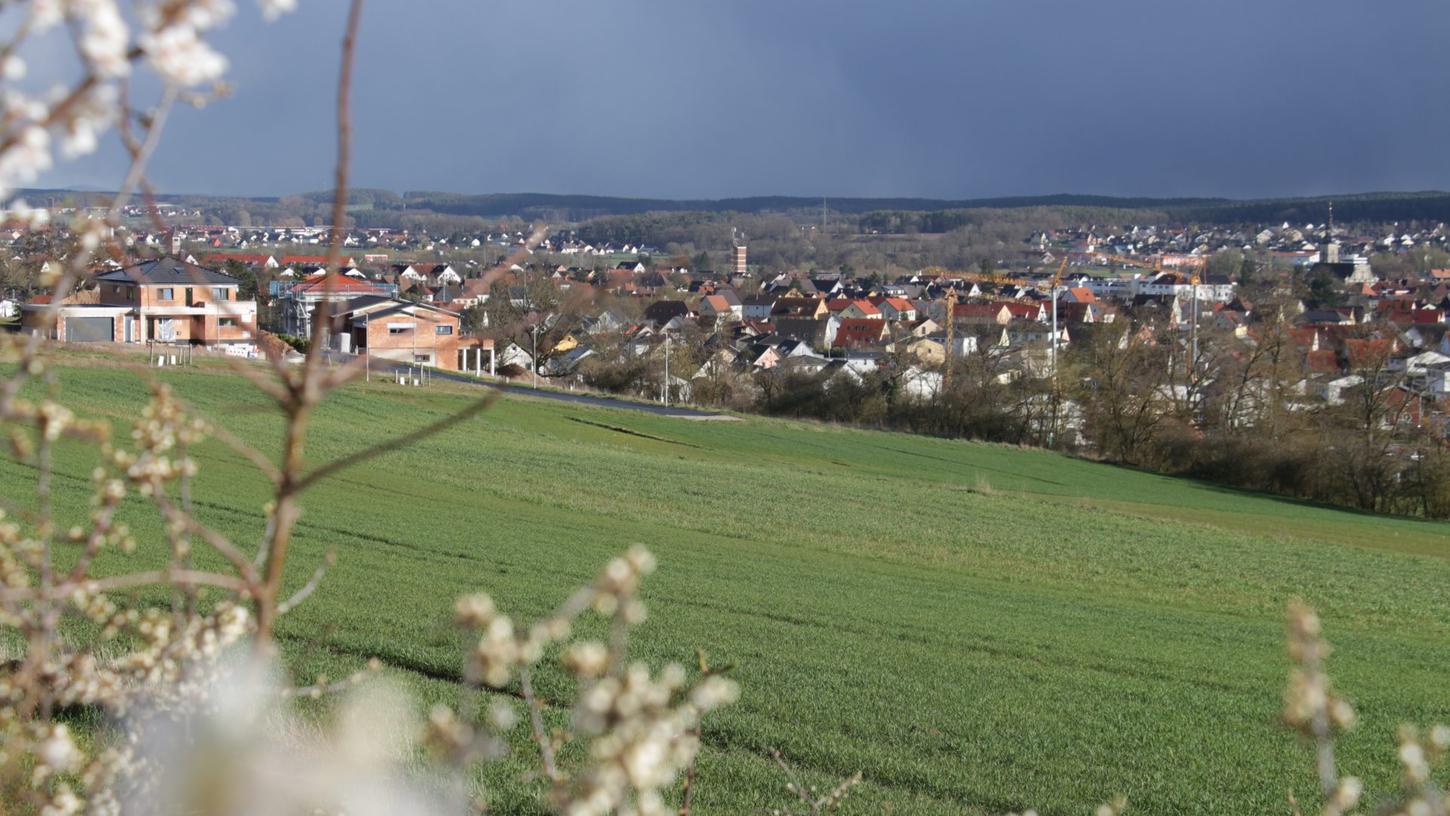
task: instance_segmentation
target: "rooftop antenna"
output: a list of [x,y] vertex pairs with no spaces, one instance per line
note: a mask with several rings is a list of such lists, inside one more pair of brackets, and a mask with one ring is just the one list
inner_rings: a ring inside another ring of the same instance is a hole
[[827,198],[823,196],[822,211],[822,232],[827,228]]

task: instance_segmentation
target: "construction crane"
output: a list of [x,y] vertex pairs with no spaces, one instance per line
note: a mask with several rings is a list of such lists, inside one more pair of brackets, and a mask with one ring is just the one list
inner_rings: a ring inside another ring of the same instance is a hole
[[1115,255],[1102,256],[1106,262],[1159,272],[1163,272],[1163,259],[1161,255],[1157,255],[1150,258],[1139,258]]
[[958,299],[957,290],[953,287],[947,289],[943,297],[943,302],[945,307],[946,331],[946,342],[941,387],[941,395],[946,396],[954,351],[953,343],[954,339],[955,309]]
[[1058,301],[1062,275],[1066,270],[1069,259],[1065,256],[1054,272],[1051,279],[1052,323],[1051,360],[1052,375],[1054,380],[1054,391],[1056,382],[1057,366],[1058,332]]
[[1032,282],[1026,279],[1004,275],[994,271],[986,274],[978,273],[978,277],[980,277],[986,282],[996,286],[1013,285],[1021,287],[1031,286]]

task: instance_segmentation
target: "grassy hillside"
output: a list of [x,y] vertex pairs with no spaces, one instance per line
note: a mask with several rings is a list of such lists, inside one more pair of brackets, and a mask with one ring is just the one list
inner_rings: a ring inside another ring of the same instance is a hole
[[[1400,721],[1450,720],[1442,673],[1450,661],[1450,526],[1336,511],[1022,450],[768,420],[696,422],[512,397],[450,432],[341,475],[310,494],[292,564],[299,583],[332,546],[340,561],[316,595],[284,622],[283,635],[300,675],[339,674],[376,655],[430,699],[452,699],[462,643],[447,622],[454,597],[482,588],[524,618],[544,613],[629,543],[644,542],[658,554],[662,569],[645,586],[652,613],[636,644],[637,657],[688,662],[696,647],[738,667],[742,701],[706,721],[701,812],[741,814],[783,800],[783,780],[766,756],[776,746],[813,781],[827,784],[860,768],[867,780],[847,812],[953,814],[1037,807],[1043,813],[1079,813],[1121,791],[1137,813],[1284,813],[1287,791],[1312,800],[1309,752],[1276,724],[1283,682],[1282,609],[1296,594],[1320,607],[1337,650],[1330,667],[1364,719],[1342,746],[1344,767],[1365,777],[1371,798],[1394,785],[1393,729]],[[469,398],[462,386],[422,390],[375,384],[349,387],[321,410],[310,441],[313,458],[333,457],[435,420]],[[202,452],[201,516],[240,541],[258,538],[265,481],[217,443]],[[264,398],[244,382],[213,370],[163,373],[201,412],[264,447],[280,433]],[[125,369],[60,368],[61,393],[85,412],[127,423],[145,398],[145,384]],[[91,454],[75,447],[61,457],[60,501],[80,518]],[[489,777],[500,812],[531,812],[532,794],[506,765]],[[23,501],[30,472],[6,459],[0,466],[2,495]],[[562,675],[543,677],[544,696],[563,698]]]

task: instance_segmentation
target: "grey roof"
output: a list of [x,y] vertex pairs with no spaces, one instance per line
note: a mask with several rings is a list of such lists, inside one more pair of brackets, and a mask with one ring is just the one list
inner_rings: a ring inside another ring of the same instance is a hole
[[239,285],[239,279],[225,273],[173,258],[159,258],[98,275],[96,279],[104,282],[178,286],[193,285]]
[[453,316],[458,316],[457,312],[425,302],[418,302],[387,296],[364,295],[349,299],[341,304],[336,313],[342,315],[352,314],[361,310],[382,304],[387,304],[382,308],[369,312],[371,317],[380,317],[405,312],[410,308]]

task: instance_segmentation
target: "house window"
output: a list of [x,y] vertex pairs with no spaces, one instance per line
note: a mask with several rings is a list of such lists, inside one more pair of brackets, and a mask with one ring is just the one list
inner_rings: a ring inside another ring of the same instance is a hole
[[158,299],[167,301],[174,300],[174,289],[168,287],[166,288],[160,288],[158,294]]
[[428,353],[414,354],[414,363],[432,363],[432,355]]
[[126,295],[127,299],[135,299],[135,286],[126,286]]
[[223,328],[235,328],[237,325],[237,320],[234,318],[219,318],[218,325]]
[[214,299],[220,301],[225,301],[229,300],[229,293],[227,288],[223,287],[217,287],[212,289]]
[[399,335],[411,333],[411,326],[389,326],[388,331],[390,335]]
[[453,327],[450,325],[437,325],[434,332],[438,335],[449,335],[453,334]]

